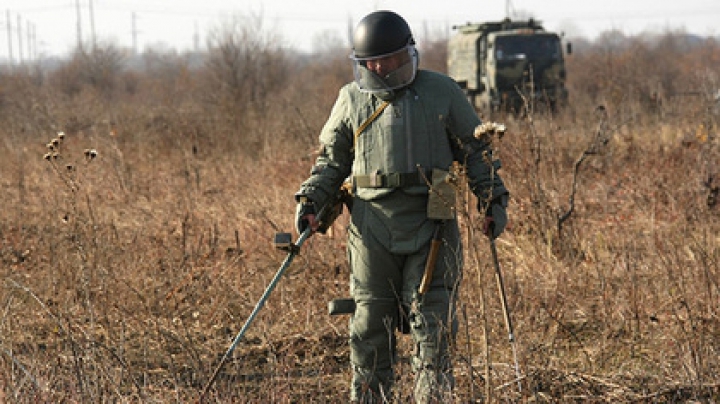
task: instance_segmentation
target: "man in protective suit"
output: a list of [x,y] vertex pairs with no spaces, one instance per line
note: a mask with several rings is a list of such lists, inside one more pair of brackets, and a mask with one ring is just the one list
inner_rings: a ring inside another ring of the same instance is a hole
[[[353,190],[351,217],[348,233],[348,256],[351,269],[350,292],[356,306],[350,321],[350,343],[353,374],[350,397],[354,403],[389,402],[394,379],[393,364],[396,359],[396,329],[406,323],[414,342],[415,401],[421,403],[449,400],[454,381],[449,351],[457,330],[455,311],[463,255],[452,195],[436,191],[451,181],[450,168],[455,161],[465,166],[470,188],[478,199],[478,207],[485,216],[485,232],[490,237],[497,237],[505,229],[508,192],[497,172],[499,162],[493,161],[491,148],[487,141],[473,137],[474,131],[481,121],[457,84],[446,75],[418,69],[418,54],[410,28],[402,17],[391,11],[376,11],[363,18],[354,31],[352,60],[356,80],[343,86],[320,136],[320,153],[308,179],[304,181],[295,196],[297,202],[296,221],[299,233],[309,226],[314,232],[319,227],[316,215],[322,207],[334,200],[342,184],[350,177]],[[432,277],[423,292],[420,287],[430,255],[434,255]],[[439,241],[440,249],[430,254],[434,240]]]

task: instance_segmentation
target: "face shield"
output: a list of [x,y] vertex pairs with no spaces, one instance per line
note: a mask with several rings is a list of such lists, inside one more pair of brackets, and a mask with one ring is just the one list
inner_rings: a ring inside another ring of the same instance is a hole
[[405,87],[412,83],[417,72],[418,64],[418,55],[414,46],[410,44],[397,51],[387,54],[365,58],[357,57],[354,54],[349,57],[353,60],[353,65],[355,80],[362,91],[373,93],[385,93]]

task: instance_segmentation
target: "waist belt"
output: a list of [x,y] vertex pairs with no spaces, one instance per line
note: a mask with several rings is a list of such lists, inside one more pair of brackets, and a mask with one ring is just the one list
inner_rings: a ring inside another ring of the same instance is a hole
[[423,173],[419,172],[412,172],[410,173],[393,173],[383,174],[377,173],[366,175],[357,175],[353,176],[353,183],[356,188],[397,188],[416,185],[427,185],[431,179],[431,172],[427,172]]

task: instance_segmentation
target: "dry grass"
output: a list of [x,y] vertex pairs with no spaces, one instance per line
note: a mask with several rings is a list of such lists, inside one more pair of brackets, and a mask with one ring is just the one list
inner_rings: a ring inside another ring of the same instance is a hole
[[[192,75],[161,76],[176,93],[160,100],[158,87],[134,95],[100,92],[85,84],[72,96],[24,74],[3,77],[0,182],[0,273],[0,402],[193,402],[285,256],[271,247],[273,233],[293,229],[293,192],[308,172],[317,130],[322,124],[346,73],[338,73],[318,83],[318,66],[306,66],[289,86],[254,108],[236,109],[232,118],[208,108]],[[595,143],[601,118],[595,109],[599,101],[576,94],[572,107],[556,116],[534,115],[532,120],[504,118],[509,131],[497,145],[505,179],[512,192],[510,228],[497,243],[513,320],[523,389],[519,392],[486,240],[475,236],[466,240],[468,253],[482,257],[478,264],[469,259],[462,290],[461,331],[454,351],[458,378],[457,402],[475,402],[484,398],[501,402],[717,402],[720,398],[720,208],[715,200],[720,179],[718,117],[703,99],[665,101],[662,114],[630,99],[606,103],[607,119],[600,144]],[[209,402],[343,402],[348,393],[349,373],[346,319],[326,316],[326,301],[347,294],[348,267],[345,258],[342,217],[332,236],[316,236],[306,244],[212,388]],[[409,341],[403,338],[397,385],[400,403],[410,399]],[[66,131],[55,160],[42,159],[57,130]],[[559,217],[567,211],[572,194],[575,208],[559,229]],[[98,157],[88,161],[84,150],[97,149]],[[575,170],[579,156],[592,151]],[[484,372],[489,358],[490,379]],[[475,222],[463,220],[466,230]]]

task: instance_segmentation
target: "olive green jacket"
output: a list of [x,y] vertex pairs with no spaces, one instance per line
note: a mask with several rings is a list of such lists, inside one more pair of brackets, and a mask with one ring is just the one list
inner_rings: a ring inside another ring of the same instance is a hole
[[[494,199],[508,192],[496,171],[500,164],[496,160],[491,168],[492,150],[488,144],[473,137],[474,130],[481,122],[460,88],[451,78],[436,72],[420,70],[412,84],[398,93],[387,107],[358,134],[356,132],[385,101],[363,91],[353,82],[342,87],[329,117],[320,134],[321,151],[310,176],[301,186],[295,198],[306,197],[319,208],[333,196],[348,177],[386,176],[396,174],[427,172],[433,169],[448,170],[454,161],[465,164],[471,189],[482,200]],[[423,182],[386,186],[380,181],[373,186],[354,187],[355,197],[365,200],[377,200],[399,188],[411,195],[428,194],[428,186]]]

